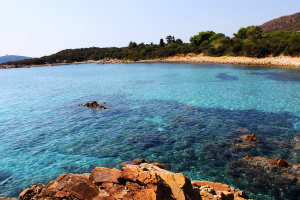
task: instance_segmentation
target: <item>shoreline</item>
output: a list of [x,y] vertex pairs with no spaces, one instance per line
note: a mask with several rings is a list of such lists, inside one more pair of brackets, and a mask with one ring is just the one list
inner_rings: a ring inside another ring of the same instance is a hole
[[35,67],[50,66],[80,64],[94,63],[101,64],[108,64],[131,63],[149,63],[160,62],[165,63],[163,62],[178,63],[187,63],[210,64],[225,64],[240,65],[258,67],[272,67],[288,69],[293,69],[300,70],[300,57],[296,57],[282,56],[261,58],[241,57],[227,56],[217,57],[205,56],[202,54],[198,54],[191,53],[187,54],[180,54],[164,58],[148,60],[143,60],[135,61],[115,59],[106,58],[101,60],[90,60],[82,62],[62,63],[58,63],[38,65],[26,65],[17,67],[14,65],[0,65],[0,69],[19,68],[26,68]]
[[279,56],[277,57],[256,58],[244,57],[235,57],[231,56],[215,57],[205,56],[202,54],[190,54],[184,55],[179,55],[173,56],[163,59],[162,63],[163,62],[196,63],[202,64],[200,63],[213,64],[225,64],[240,65],[258,67],[274,67],[288,69],[299,69],[300,71],[300,58],[298,57]]
[[[182,173],[174,173],[165,169],[163,164],[155,162],[148,162],[144,159],[136,159],[133,161],[122,162],[126,165],[120,169],[113,168],[95,167],[90,173],[80,174],[69,173],[60,175],[56,180],[52,181],[45,185],[41,184],[33,185],[29,188],[24,189],[19,195],[19,200],[38,199],[36,200],[49,199],[55,200],[64,199],[93,200],[120,200],[124,199],[147,200],[172,199],[189,200],[200,200],[204,199],[209,200],[246,200],[251,198],[243,191],[228,185],[216,182],[200,181],[193,181]],[[17,200],[16,198],[12,198],[0,197],[0,200]]]

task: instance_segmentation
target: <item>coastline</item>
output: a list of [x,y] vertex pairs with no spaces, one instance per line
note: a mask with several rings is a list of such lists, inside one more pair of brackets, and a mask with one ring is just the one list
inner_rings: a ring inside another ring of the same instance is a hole
[[100,64],[108,64],[129,63],[146,63],[163,62],[186,63],[197,63],[202,64],[200,63],[217,64],[229,64],[236,65],[257,66],[255,67],[263,66],[280,68],[289,69],[295,69],[300,70],[300,57],[281,56],[273,57],[259,58],[243,57],[241,56],[237,57],[231,56],[213,57],[209,56],[205,56],[202,54],[198,54],[190,53],[188,54],[180,54],[164,58],[148,60],[143,60],[135,61],[115,59],[106,58],[101,60],[90,60],[82,62],[78,62],[66,63],[67,62],[59,63],[48,64],[38,65],[28,65],[20,66],[16,67],[15,65],[0,65],[0,69],[19,68],[25,68],[47,66],[79,64],[95,63]]
[[[47,199],[57,200],[64,199],[93,200],[127,200],[131,199],[140,200],[159,200],[166,199],[195,200],[246,200],[251,198],[245,192],[234,187],[224,184],[216,182],[200,181],[192,181],[187,177],[181,173],[174,173],[166,170],[164,165],[159,163],[153,162],[148,163],[145,159],[136,159],[133,161],[124,162],[125,166],[120,170],[101,167],[94,168],[91,173],[79,174],[70,173],[61,175],[54,181],[50,181],[47,185],[39,184],[23,190],[19,195],[20,200],[38,199],[42,200]],[[12,198],[0,197],[0,200],[17,200],[16,198]]]
[[279,56],[277,57],[256,58],[244,57],[235,57],[231,56],[215,57],[205,56],[202,54],[192,54],[182,55],[182,54],[163,59],[162,62],[172,62],[193,63],[199,63],[220,64],[230,64],[237,65],[258,66],[271,66],[281,68],[296,69],[300,69],[300,58],[298,57]]

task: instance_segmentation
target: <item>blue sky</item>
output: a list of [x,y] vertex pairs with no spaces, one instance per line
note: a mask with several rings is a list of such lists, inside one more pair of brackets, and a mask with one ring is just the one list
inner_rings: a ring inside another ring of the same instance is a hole
[[212,1],[202,0],[98,0],[4,0],[0,0],[0,23],[1,27],[0,36],[0,57],[6,54],[13,55],[19,55],[37,57],[52,54],[64,49],[90,47],[120,47],[127,46],[130,41],[149,43],[159,43],[160,38],[164,38],[168,35],[173,35],[177,38],[181,38],[185,42],[189,42],[189,38],[199,32],[211,30],[217,32],[221,32],[231,37],[233,33],[237,32],[239,28],[251,25],[260,25],[265,22],[284,15],[288,15],[300,12],[300,0],[216,0]]

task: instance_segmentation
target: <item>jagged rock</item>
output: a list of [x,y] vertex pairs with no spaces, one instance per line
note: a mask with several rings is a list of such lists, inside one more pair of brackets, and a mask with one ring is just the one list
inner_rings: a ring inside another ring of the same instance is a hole
[[225,184],[212,182],[204,181],[192,181],[193,187],[195,188],[199,188],[201,191],[200,195],[202,200],[207,199],[211,199],[215,198],[216,199],[225,200],[230,199],[235,200],[239,199],[240,200],[245,199],[249,199],[249,197],[244,191],[240,191],[235,188]]
[[169,171],[170,167],[169,165],[162,164],[154,161],[148,160],[147,160],[144,158],[136,158],[138,159],[134,159],[133,161],[126,161],[119,163],[119,167],[121,168],[126,166],[127,165],[139,165],[143,163],[150,163],[157,166],[158,167],[162,169],[168,169]]
[[14,198],[8,198],[0,197],[0,200],[18,200]]
[[125,166],[122,170],[123,171],[121,179],[126,182],[131,182],[140,183],[143,189],[151,189],[157,194],[162,197],[166,196],[171,197],[177,199],[192,199],[193,193],[193,189],[189,179],[182,174],[179,173],[175,174],[160,168],[152,164],[143,163],[140,165],[129,165]]
[[24,191],[20,193],[19,198],[19,199],[24,200],[29,200],[36,196],[40,197],[40,195],[39,194],[43,192],[45,190],[46,186],[41,184],[37,184],[39,185],[34,185],[30,188],[25,189]]
[[212,183],[204,181],[195,181],[192,183],[189,178],[180,173],[173,173],[159,167],[155,164],[144,163],[144,159],[134,160],[136,165],[127,165],[120,170],[97,167],[91,171],[91,175],[87,174],[78,175],[74,174],[65,174],[60,176],[54,181],[49,182],[47,186],[40,184],[24,190],[19,196],[21,200],[33,199],[38,200],[46,199],[49,200],[67,199],[90,200],[115,200],[119,199],[126,200],[170,200],[174,199],[183,200],[227,200],[231,199],[238,200],[248,199],[248,196],[243,192],[219,183]]
[[84,104],[80,104],[77,106],[85,106],[95,109],[108,109],[108,108],[104,106],[97,103],[97,101],[92,101],[92,102]]
[[92,170],[91,174],[91,178],[97,183],[99,184],[107,182],[112,183],[116,183],[120,182],[117,180],[122,176],[122,172],[119,170],[115,169],[111,169],[100,167],[96,167],[96,168]]
[[249,142],[255,142],[259,140],[255,137],[255,134],[248,134],[244,137],[244,141]]
[[241,129],[234,132],[235,133],[241,134],[248,133],[247,135],[243,135],[233,139],[236,144],[233,146],[232,150],[237,152],[238,151],[242,151],[252,149],[258,149],[262,148],[262,145],[257,143],[259,142],[259,140],[255,135],[254,133],[250,134],[252,133],[247,129]]
[[275,164],[280,167],[287,167],[288,166],[288,162],[285,160],[277,158],[273,159],[270,159],[269,163],[271,164]]
[[81,199],[92,199],[98,195],[99,191],[97,187],[89,179],[91,175],[85,174],[81,175],[73,174],[63,174],[56,179],[56,181],[52,181],[46,186],[40,184],[37,186],[33,186],[29,189],[25,189],[19,196],[19,200],[36,199],[76,199],[74,198]]

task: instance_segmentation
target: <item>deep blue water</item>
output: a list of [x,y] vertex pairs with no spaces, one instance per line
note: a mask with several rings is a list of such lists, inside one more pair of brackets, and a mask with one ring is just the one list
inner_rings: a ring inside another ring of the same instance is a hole
[[[300,135],[300,72],[280,69],[235,67],[228,65],[211,65],[156,63],[146,64],[124,64],[106,65],[90,64],[0,70],[0,188],[0,196],[15,197],[25,188],[38,183],[46,184],[63,173],[89,173],[95,166],[118,167],[118,162],[142,158],[158,161],[169,165],[172,172],[181,172],[193,179],[223,182],[244,190],[254,199],[270,199],[274,198],[254,189],[248,190],[237,183],[224,171],[226,165],[247,155],[270,157],[279,157],[295,163],[300,163],[299,153],[281,144],[292,140],[295,136]],[[249,149],[239,152],[230,151],[236,136],[232,132],[245,127],[257,135],[265,137],[263,150]],[[94,110],[76,105],[94,101],[107,102],[108,110]]]

